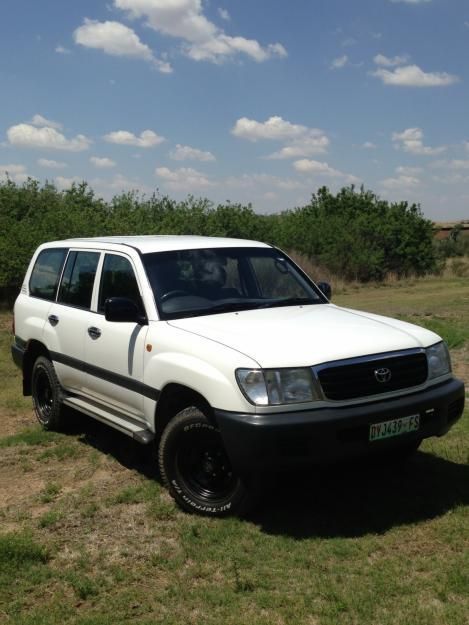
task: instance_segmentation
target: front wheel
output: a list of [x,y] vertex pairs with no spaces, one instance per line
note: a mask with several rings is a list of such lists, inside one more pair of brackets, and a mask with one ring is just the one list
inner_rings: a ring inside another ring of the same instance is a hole
[[176,502],[185,510],[207,516],[220,517],[240,512],[247,502],[248,492],[242,481],[234,472],[225,450],[219,430],[211,424],[203,412],[197,408],[191,407],[181,411],[167,424],[160,441],[158,455],[159,467],[163,480]]
[[59,429],[62,422],[62,397],[62,390],[52,363],[48,358],[41,356],[35,360],[32,372],[32,395],[34,411],[38,420],[45,429]]

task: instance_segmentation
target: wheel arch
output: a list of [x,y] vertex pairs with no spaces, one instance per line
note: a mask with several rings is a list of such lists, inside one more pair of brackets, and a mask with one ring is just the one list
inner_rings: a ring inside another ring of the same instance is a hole
[[43,356],[51,360],[50,353],[44,344],[36,340],[32,340],[28,342],[27,349],[24,356],[23,365],[23,395],[28,396],[32,395],[32,388],[31,384],[32,380],[32,372],[34,363],[39,356]]
[[214,425],[216,425],[213,409],[204,396],[187,386],[176,383],[169,383],[162,390],[155,409],[154,424],[155,437],[158,442],[166,426],[172,418],[182,410],[191,406],[194,406],[202,410],[210,422]]

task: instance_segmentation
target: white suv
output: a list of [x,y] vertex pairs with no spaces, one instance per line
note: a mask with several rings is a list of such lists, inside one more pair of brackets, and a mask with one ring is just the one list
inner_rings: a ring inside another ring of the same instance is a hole
[[215,516],[236,512],[244,505],[255,477],[269,469],[326,461],[368,453],[399,454],[415,450],[423,438],[446,433],[464,410],[464,384],[452,377],[448,350],[438,335],[401,321],[337,307],[326,298],[327,284],[318,288],[280,249],[254,241],[188,236],[119,237],[64,240],[41,245],[33,256],[14,309],[15,338],[11,354],[23,373],[23,394],[32,396],[37,419],[47,428],[58,428],[66,415],[61,407],[70,406],[115,428],[141,442],[155,444],[162,477],[173,497],[184,509]]

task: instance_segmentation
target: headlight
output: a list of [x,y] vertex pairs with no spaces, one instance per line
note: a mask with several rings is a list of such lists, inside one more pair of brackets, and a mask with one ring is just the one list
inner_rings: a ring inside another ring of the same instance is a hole
[[433,379],[442,376],[451,372],[451,364],[449,352],[446,345],[443,341],[426,349],[428,368],[428,379]]
[[257,405],[276,405],[308,402],[319,399],[313,384],[312,371],[307,368],[296,368],[292,369],[280,369],[276,370],[270,369],[263,370],[257,369],[240,369],[236,371],[236,378],[243,393],[251,402]]

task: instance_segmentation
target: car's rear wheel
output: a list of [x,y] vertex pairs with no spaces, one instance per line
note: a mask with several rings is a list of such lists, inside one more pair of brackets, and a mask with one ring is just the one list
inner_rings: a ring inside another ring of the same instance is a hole
[[32,372],[32,395],[34,411],[38,420],[45,429],[59,429],[62,423],[62,390],[52,363],[48,358],[41,356],[35,360]]
[[172,496],[181,507],[187,511],[209,516],[225,516],[239,512],[244,509],[248,499],[248,491],[244,483],[234,471],[225,450],[219,430],[210,422],[202,411],[194,406],[181,411],[168,423],[161,437],[158,453],[159,466],[162,477]]

